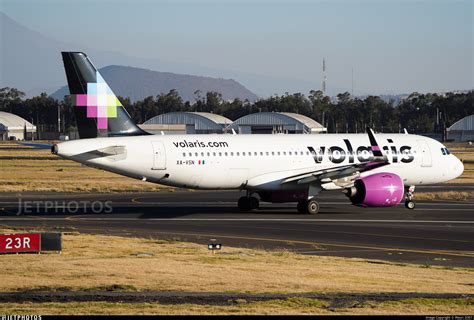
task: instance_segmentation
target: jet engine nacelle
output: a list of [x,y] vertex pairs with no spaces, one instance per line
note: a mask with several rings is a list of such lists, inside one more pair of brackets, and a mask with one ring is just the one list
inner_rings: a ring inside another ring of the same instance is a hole
[[400,203],[404,194],[404,185],[402,180],[398,175],[391,173],[377,173],[365,177],[357,178],[354,182],[354,186],[347,189],[347,194],[353,204],[364,207],[387,207],[394,206]]

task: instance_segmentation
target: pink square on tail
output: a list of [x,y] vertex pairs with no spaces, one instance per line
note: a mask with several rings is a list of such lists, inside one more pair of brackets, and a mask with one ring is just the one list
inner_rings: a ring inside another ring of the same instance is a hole
[[97,128],[100,129],[107,129],[108,125],[108,118],[97,118]]
[[96,118],[97,116],[97,106],[87,106],[87,118]]
[[79,94],[77,95],[76,96],[76,106],[86,106],[87,104],[87,95],[85,94]]

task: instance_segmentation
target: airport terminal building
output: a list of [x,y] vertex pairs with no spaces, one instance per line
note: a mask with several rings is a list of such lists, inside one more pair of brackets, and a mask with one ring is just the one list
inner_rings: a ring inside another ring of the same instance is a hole
[[227,127],[227,131],[234,129],[238,134],[275,134],[279,133],[290,134],[311,134],[327,132],[327,129],[313,119],[303,115],[294,113],[278,112],[263,112],[261,113],[253,113],[240,118]]
[[36,126],[19,116],[14,114],[0,111],[0,140],[31,140],[36,132]]
[[232,124],[232,120],[217,114],[202,112],[169,112],[171,113],[162,114],[154,117],[148,120],[139,126],[142,129],[153,134],[161,134],[162,131],[165,134],[199,134],[224,133],[224,129],[229,125]]
[[474,115],[470,115],[463,118],[453,124],[453,125],[446,129],[447,140],[452,140],[458,142],[470,141],[474,141]]
[[234,121],[220,115],[203,112],[172,112],[153,117],[139,126],[142,129],[153,134],[194,134],[231,133],[233,129],[236,133],[243,134],[303,134],[326,133],[327,129],[314,120],[301,114],[280,112],[269,112],[255,113],[244,116]]

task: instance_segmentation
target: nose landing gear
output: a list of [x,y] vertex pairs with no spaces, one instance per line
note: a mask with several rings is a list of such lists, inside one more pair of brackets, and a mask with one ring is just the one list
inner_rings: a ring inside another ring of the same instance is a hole
[[405,207],[408,209],[414,209],[415,207],[415,203],[416,202],[412,201],[413,194],[415,190],[415,186],[410,186],[409,188],[405,188]]
[[248,211],[252,210],[260,208],[259,207],[259,202],[258,198],[254,197],[255,196],[250,196],[250,193],[247,193],[247,195],[240,198],[239,197],[238,203],[238,207],[240,211]]

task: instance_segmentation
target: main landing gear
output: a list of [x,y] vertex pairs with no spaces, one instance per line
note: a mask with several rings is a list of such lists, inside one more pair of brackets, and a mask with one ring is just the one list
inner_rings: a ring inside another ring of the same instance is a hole
[[249,195],[251,194],[247,193],[247,196],[242,196],[244,197],[239,198],[238,203],[238,207],[240,211],[248,211],[256,209],[260,208],[259,207],[259,202],[258,198]]
[[415,207],[415,203],[416,202],[412,201],[413,194],[415,190],[415,186],[410,186],[409,188],[405,188],[405,207],[408,209],[414,209]]
[[297,205],[297,209],[299,213],[313,214],[317,214],[319,211],[319,204],[316,200],[310,199],[311,200],[299,201]]

